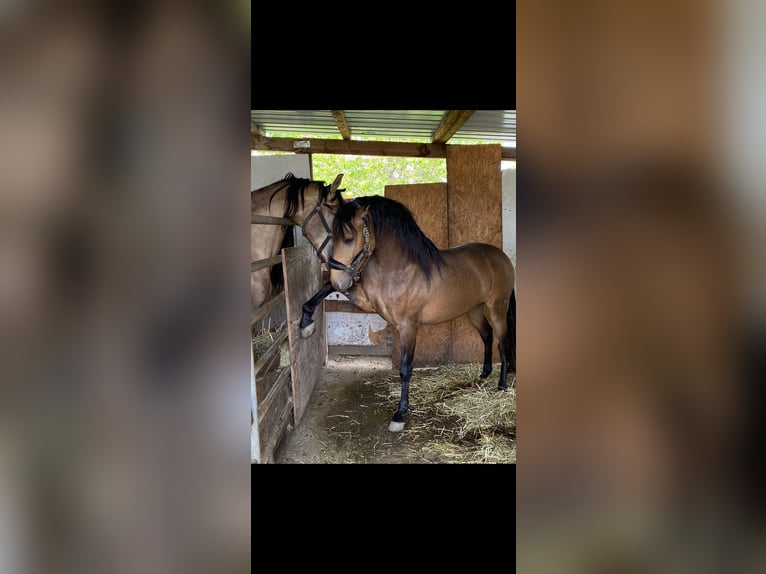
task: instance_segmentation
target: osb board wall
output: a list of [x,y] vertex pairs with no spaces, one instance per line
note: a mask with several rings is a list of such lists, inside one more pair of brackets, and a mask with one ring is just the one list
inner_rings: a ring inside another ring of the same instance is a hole
[[[503,249],[502,226],[502,198],[501,145],[447,145],[448,209],[448,241],[450,247],[469,242],[489,243]],[[465,317],[452,321],[452,360],[456,362],[483,362],[483,345],[477,331]],[[494,361],[499,361],[498,352],[494,349]]]
[[[439,249],[448,248],[448,218],[447,183],[430,183],[428,184],[391,185],[385,187],[385,196],[403,204],[413,213],[420,228],[434,243]],[[437,325],[422,325],[419,329],[415,352],[414,367],[443,365],[451,360],[451,327],[449,322]],[[393,368],[398,369],[400,364],[400,348],[398,334],[394,330],[392,340],[392,360]]]

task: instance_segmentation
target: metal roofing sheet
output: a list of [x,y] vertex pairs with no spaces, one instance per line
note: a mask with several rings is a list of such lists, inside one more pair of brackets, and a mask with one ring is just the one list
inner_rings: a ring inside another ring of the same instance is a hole
[[[356,137],[397,139],[398,138],[417,138],[428,142],[447,110],[345,110],[346,119],[351,131],[352,139]],[[340,137],[334,118],[329,110],[251,110],[251,119],[269,135],[273,133],[286,133]],[[456,141],[495,141],[515,144],[516,134],[516,110],[476,110],[472,116],[453,136]]]

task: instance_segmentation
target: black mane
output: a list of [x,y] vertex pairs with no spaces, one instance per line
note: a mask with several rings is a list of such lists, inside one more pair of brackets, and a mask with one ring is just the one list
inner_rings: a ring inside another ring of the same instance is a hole
[[[277,186],[275,190],[272,194],[269,201],[271,202],[276,194],[287,186],[284,217],[288,218],[296,213],[299,203],[303,205],[305,191],[312,183],[320,185],[321,191],[320,201],[325,201],[329,198],[330,192],[330,186],[325,185],[325,181],[320,181],[303,178],[296,178],[293,173],[288,173],[283,179],[253,191],[252,193],[257,193],[270,188]],[[341,190],[337,190],[332,198],[340,204],[342,201]]]
[[352,219],[357,209],[367,207],[372,217],[372,223],[375,236],[379,237],[387,234],[397,238],[406,257],[418,265],[429,281],[433,267],[439,270],[445,263],[439,250],[427,236],[419,228],[411,212],[402,204],[394,200],[379,196],[364,196],[341,205],[336,214],[333,224],[333,233],[341,233],[352,229]]

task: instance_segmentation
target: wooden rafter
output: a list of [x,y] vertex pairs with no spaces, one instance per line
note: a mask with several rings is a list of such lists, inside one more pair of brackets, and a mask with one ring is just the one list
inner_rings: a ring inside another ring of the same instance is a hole
[[[447,145],[440,143],[425,144],[421,143],[399,142],[362,141],[348,140],[329,140],[309,138],[279,138],[255,137],[251,144],[252,149],[267,151],[284,151],[300,153],[317,153],[401,157],[442,158],[446,158]],[[503,147],[501,151],[501,160],[516,160],[516,149]]]
[[257,136],[263,137],[265,136],[265,132],[263,130],[255,121],[251,120],[250,125],[251,130],[251,134],[253,134]]
[[250,126],[250,140],[251,144],[250,149],[255,149],[254,146],[255,139],[259,137],[265,137],[265,133],[262,128],[258,125],[251,119]]
[[334,118],[337,125],[338,129],[342,136],[344,140],[351,140],[351,133],[344,110],[330,110]]
[[449,110],[442,118],[440,123],[432,135],[432,143],[446,143],[457,131],[473,114],[475,110]]

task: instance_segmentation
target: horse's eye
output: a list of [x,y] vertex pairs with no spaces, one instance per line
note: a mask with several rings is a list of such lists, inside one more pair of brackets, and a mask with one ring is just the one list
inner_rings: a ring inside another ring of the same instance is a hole
[[349,244],[353,242],[353,237],[345,237],[344,240],[346,244]]

